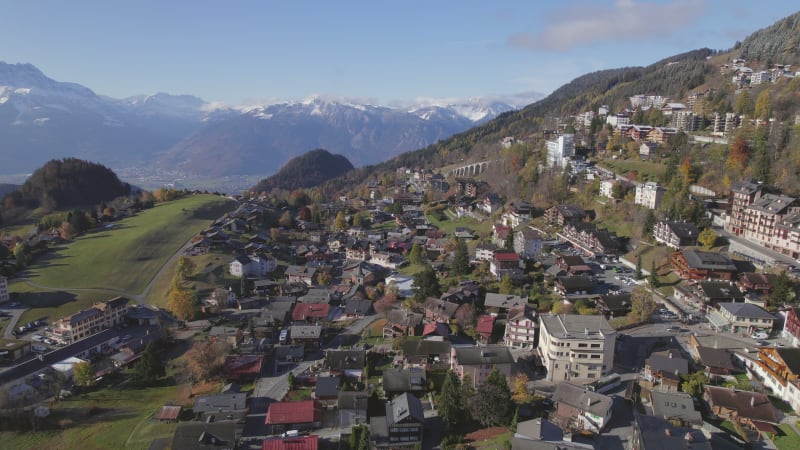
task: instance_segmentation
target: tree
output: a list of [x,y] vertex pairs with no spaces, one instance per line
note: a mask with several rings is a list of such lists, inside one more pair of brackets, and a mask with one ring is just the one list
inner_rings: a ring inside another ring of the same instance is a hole
[[512,381],[513,389],[512,398],[516,403],[521,404],[527,403],[530,401],[531,395],[528,389],[528,385],[529,379],[526,374],[521,373],[513,377]]
[[292,229],[294,226],[294,219],[291,212],[287,210],[281,216],[278,221],[278,224],[282,227],[286,229]]
[[334,225],[335,230],[338,231],[346,230],[348,227],[348,225],[343,211],[339,211],[336,216],[335,218]]
[[178,268],[177,273],[179,274],[180,278],[184,280],[189,278],[193,274],[196,269],[196,265],[192,259],[185,256],[181,256],[178,261]]
[[73,369],[73,380],[76,385],[84,387],[88,387],[94,385],[96,377],[95,376],[95,370],[90,361],[84,361],[74,364]]
[[439,395],[438,410],[438,414],[446,425],[448,434],[457,434],[467,422],[469,418],[465,417],[466,405],[466,398],[460,382],[456,374],[450,369],[446,375]]
[[649,321],[650,317],[656,309],[657,305],[653,298],[653,294],[642,286],[638,286],[632,291],[631,304],[631,311],[629,314],[636,322],[644,322]]
[[485,426],[505,426],[509,425],[513,410],[513,406],[511,394],[505,376],[495,367],[490,373],[485,383],[479,386],[474,396],[469,399],[470,410],[473,417]]
[[618,200],[623,198],[625,194],[625,189],[621,182],[617,181],[612,185],[611,194],[613,199],[618,199]]
[[293,390],[295,387],[296,380],[294,374],[290,371],[287,375],[287,383],[289,387],[289,390]]
[[655,263],[655,259],[651,260],[651,265],[650,272],[648,277],[648,281],[651,289],[655,289],[659,287],[659,281],[656,267]]
[[15,246],[13,251],[18,267],[23,268],[27,267],[31,263],[32,259],[32,251],[30,247],[26,242],[21,242],[23,243],[19,243]]
[[172,312],[178,320],[191,320],[195,314],[194,295],[190,290],[179,288],[172,288],[169,293],[166,308]]
[[363,226],[363,219],[362,214],[358,213],[353,216],[353,226],[357,228],[359,228]]
[[513,290],[513,284],[511,279],[510,274],[506,273],[502,278],[498,288],[499,289],[499,293],[504,294],[511,294]]
[[635,278],[640,281],[643,277],[642,268],[642,257],[641,252],[635,257],[637,258],[636,265],[635,274]]
[[418,265],[423,263],[421,246],[416,242],[414,242],[410,251],[409,252],[408,257],[409,263],[414,265]]
[[438,298],[441,294],[441,289],[434,269],[429,265],[413,276],[413,282],[415,294],[414,297],[416,301],[421,301],[428,297],[433,297]]
[[703,371],[697,371],[683,376],[683,381],[681,385],[681,390],[691,395],[691,396],[699,398],[703,395],[704,386],[708,383],[708,379]]
[[709,226],[699,233],[699,234],[697,239],[699,243],[705,247],[705,248],[710,249],[715,245],[717,238],[717,234]]
[[456,246],[453,263],[453,270],[456,275],[464,275],[468,274],[470,269],[469,260],[468,248],[466,242],[460,238]]
[[138,362],[134,367],[133,381],[140,386],[151,386],[161,377],[166,376],[165,365],[159,356],[155,345],[152,342],[147,345]]
[[507,231],[506,237],[504,241],[504,249],[509,250],[514,250],[514,233],[513,229],[511,229]]
[[758,96],[756,100],[754,114],[756,118],[763,120],[768,120],[771,114],[771,104],[770,93],[769,89],[764,89]]
[[459,307],[454,314],[456,321],[463,327],[461,328],[471,327],[475,324],[476,316],[473,306],[469,303],[465,303]]
[[196,381],[203,381],[208,380],[218,375],[223,366],[227,350],[226,345],[219,341],[197,341],[193,345],[184,355],[187,373],[191,375],[192,379]]

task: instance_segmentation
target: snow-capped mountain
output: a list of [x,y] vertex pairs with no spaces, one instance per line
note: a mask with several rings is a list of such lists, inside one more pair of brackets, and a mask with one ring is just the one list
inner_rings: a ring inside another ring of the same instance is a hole
[[217,107],[191,95],[173,95],[162,93],[118,99],[102,96],[79,84],[54,81],[31,64],[9,64],[0,62],[0,148],[0,173],[23,173],[40,166],[49,159],[71,156],[92,160],[114,168],[147,167],[205,176],[238,175],[270,175],[293,157],[317,148],[344,155],[357,166],[381,162],[403,152],[418,149],[491,119],[504,112],[522,107],[540,98],[538,94],[524,94],[520,97],[493,97],[467,99],[420,99],[404,105],[379,106],[370,101],[316,96],[297,101],[269,102],[260,105]]

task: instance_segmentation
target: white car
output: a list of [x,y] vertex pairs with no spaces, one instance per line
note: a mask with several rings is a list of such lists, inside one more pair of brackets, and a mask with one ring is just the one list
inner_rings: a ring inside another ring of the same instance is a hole
[[34,334],[32,337],[33,340],[39,342],[41,342],[45,339],[39,334]]
[[751,338],[758,340],[768,339],[768,334],[764,332],[756,332],[758,333],[753,333],[751,336]]

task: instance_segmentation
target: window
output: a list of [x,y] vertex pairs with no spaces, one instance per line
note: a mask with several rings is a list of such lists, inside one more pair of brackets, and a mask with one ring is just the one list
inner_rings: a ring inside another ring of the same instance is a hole
[[586,348],[587,346],[587,344],[585,343],[579,343],[578,346],[580,348]]
[[591,343],[591,348],[600,348],[600,344],[598,343],[593,343],[592,345]]
[[591,354],[591,359],[600,359],[600,356],[602,355],[597,354],[593,354],[592,356]]

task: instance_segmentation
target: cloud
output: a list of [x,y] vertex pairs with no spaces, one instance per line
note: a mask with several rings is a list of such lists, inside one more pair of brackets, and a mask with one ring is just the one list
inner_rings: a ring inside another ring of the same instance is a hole
[[555,10],[546,21],[547,25],[541,32],[526,32],[516,33],[508,37],[507,42],[508,46],[531,50],[566,51],[586,44],[606,41],[636,39],[642,40],[670,33],[691,23],[705,7],[706,0],[672,0],[666,3],[644,3],[631,0],[616,0],[611,7],[600,7],[595,3],[585,3]]

